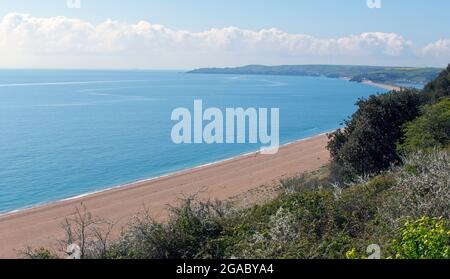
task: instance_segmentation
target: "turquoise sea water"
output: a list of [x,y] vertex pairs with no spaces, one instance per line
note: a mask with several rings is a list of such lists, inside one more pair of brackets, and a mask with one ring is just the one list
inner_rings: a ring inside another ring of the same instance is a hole
[[71,197],[216,161],[256,150],[260,146],[247,144],[225,145],[174,145],[170,136],[174,122],[170,120],[173,109],[180,107],[193,108],[194,99],[202,99],[204,107],[245,107],[280,108],[280,130],[281,142],[285,143],[329,131],[338,127],[343,120],[354,112],[357,99],[384,90],[341,80],[316,77],[206,75],[196,75],[179,72],[132,71],[50,71],[2,70],[0,74],[0,213]]

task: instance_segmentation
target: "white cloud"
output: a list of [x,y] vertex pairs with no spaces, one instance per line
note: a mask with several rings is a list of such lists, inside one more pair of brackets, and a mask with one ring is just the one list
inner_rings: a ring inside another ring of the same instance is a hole
[[440,56],[444,56],[449,57],[450,55],[450,39],[446,39],[448,40],[439,40],[433,43],[428,44],[428,45],[423,48],[423,54],[425,55]]
[[[23,14],[12,13],[5,16],[0,23],[0,67],[62,67],[67,64],[76,67],[106,67],[185,68],[205,66],[239,65],[253,63],[267,64],[326,63],[364,64],[401,62],[403,58],[413,53],[413,43],[394,33],[371,32],[339,38],[324,39],[302,34],[290,34],[275,28],[255,31],[232,27],[196,32],[172,29],[142,21],[135,24],[130,24],[111,20],[95,25],[81,20],[62,17],[39,18]],[[428,45],[421,52],[422,56],[433,55],[441,51],[449,52],[449,40]]]

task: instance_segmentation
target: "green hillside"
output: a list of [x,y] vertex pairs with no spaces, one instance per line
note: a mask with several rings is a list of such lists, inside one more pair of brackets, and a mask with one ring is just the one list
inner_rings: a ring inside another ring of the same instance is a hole
[[293,65],[275,66],[249,65],[247,66],[232,68],[205,68],[193,70],[187,73],[202,74],[229,74],[252,75],[279,75],[302,76],[323,76],[331,78],[346,78],[356,82],[367,80],[395,85],[414,84],[425,84],[436,78],[442,69],[436,68],[419,68],[397,67],[358,66],[328,65]]

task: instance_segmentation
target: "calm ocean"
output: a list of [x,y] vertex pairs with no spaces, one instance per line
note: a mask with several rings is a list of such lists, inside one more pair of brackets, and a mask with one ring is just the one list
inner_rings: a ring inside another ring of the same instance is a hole
[[241,145],[174,145],[171,140],[171,129],[175,123],[171,121],[171,112],[178,107],[193,108],[194,99],[202,99],[204,107],[232,108],[237,107],[251,107],[280,108],[280,134],[282,144],[332,130],[338,127],[343,120],[354,112],[357,99],[384,90],[341,80],[315,77],[263,76],[197,75],[171,71],[164,72],[148,71],[52,71],[2,70],[0,74],[0,213],[79,195],[220,160],[257,150],[259,146],[247,144]]

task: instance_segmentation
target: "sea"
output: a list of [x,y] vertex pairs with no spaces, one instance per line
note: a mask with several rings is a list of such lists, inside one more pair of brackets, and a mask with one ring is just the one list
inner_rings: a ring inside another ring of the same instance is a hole
[[383,93],[383,89],[339,79],[319,77],[223,75],[191,74],[181,71],[23,70],[0,70],[0,213],[5,213],[91,193],[146,179],[162,176],[175,172],[219,161],[258,150],[259,144],[176,144],[172,141],[171,132],[175,122],[171,120],[172,111],[177,108],[193,109],[194,100],[203,100],[203,108],[216,107],[221,109],[232,108],[280,108],[280,142],[284,144],[335,130],[356,111],[355,103],[361,98],[365,98],[372,94]]

